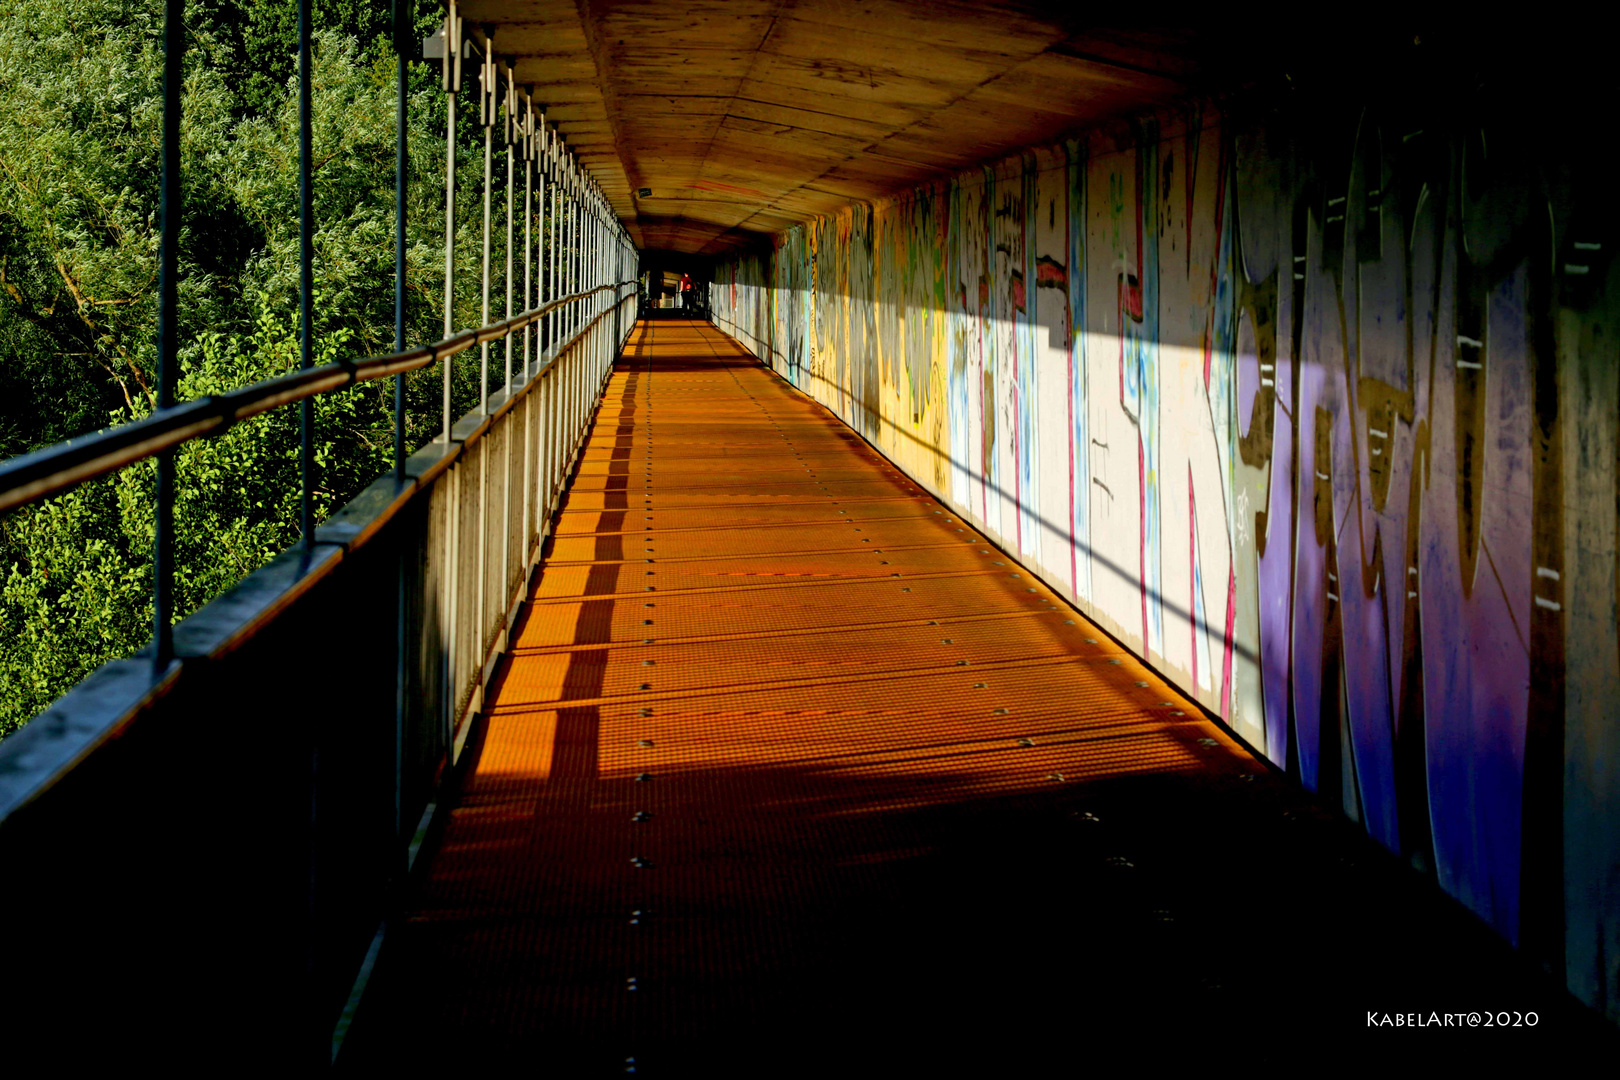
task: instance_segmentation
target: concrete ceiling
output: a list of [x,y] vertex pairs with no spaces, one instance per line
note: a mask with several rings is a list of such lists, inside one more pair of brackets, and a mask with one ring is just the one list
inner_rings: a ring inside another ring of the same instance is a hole
[[492,30],[497,55],[513,57],[518,81],[532,89],[643,249],[715,256],[857,200],[875,199],[1143,107],[1183,98],[1199,76],[1198,41],[1190,31],[1100,31],[1077,25],[1074,3],[823,0],[465,0],[460,9],[469,26]]

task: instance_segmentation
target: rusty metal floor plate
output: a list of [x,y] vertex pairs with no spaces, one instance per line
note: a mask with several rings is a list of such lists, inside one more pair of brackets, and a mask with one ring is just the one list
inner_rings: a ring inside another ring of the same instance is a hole
[[[644,322],[612,377],[509,656],[503,661],[459,797],[405,921],[394,927],[343,1062],[422,1062],[421,1031],[434,1031],[461,1061],[521,1056],[543,1075],[793,1075],[826,1067],[949,1075],[966,1060],[1074,1065],[1089,1041],[1176,1022],[1244,1026],[1262,1014],[1304,1023],[1299,989],[1356,986],[1358,957],[1395,955],[1420,970],[1448,947],[1498,964],[1485,973],[1461,963],[1463,979],[1501,978],[1507,962],[1445,903],[1422,893],[1352,827],[1318,810],[1140,663],[829,415],[705,323]],[[1296,961],[1296,941],[1314,936],[1314,956]],[[1355,1014],[1328,1023],[1354,1030]]]

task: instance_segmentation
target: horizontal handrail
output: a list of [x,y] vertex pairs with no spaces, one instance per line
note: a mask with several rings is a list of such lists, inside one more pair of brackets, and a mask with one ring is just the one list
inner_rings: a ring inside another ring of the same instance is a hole
[[327,364],[270,378],[232,391],[184,402],[145,418],[62,443],[0,463],[0,513],[25,505],[200,437],[217,436],[236,423],[281,406],[367,381],[420,369],[481,344],[505,338],[568,303],[637,283],[633,278],[560,297],[508,319],[461,332],[440,341],[401,352]]

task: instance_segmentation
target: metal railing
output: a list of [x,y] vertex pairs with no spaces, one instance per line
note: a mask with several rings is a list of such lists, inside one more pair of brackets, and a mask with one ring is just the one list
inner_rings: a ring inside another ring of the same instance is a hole
[[222,992],[187,1005],[212,1054],[254,1045],[294,1065],[319,1056],[418,846],[435,824],[440,788],[458,764],[513,630],[614,358],[634,324],[635,293],[626,290],[528,371],[407,460],[402,475],[386,474],[316,528],[313,543],[296,545],[175,626],[175,659],[159,669],[144,655],[104,665],[0,746],[0,865],[11,909],[24,919],[3,944],[8,973],[31,986],[17,1013],[49,1030],[63,1015],[31,1016],[30,1006],[65,1001],[134,1046],[155,1050],[169,1037],[140,988],[151,972]]
[[[158,406],[152,416],[0,464],[0,513],[145,459],[158,459],[153,642],[145,654],[104,664],[0,746],[0,866],[13,919],[0,953],[19,994],[7,1014],[15,1038],[52,1039],[75,1054],[211,1059],[242,1054],[298,1069],[332,1057],[352,1009],[356,978],[374,959],[393,900],[434,821],[440,792],[457,769],[515,625],[603,387],[635,324],[636,251],[602,195],[495,50],[489,32],[465,36],[454,3],[437,40],[451,106],[446,176],[446,313],[455,299],[455,109],[464,59],[475,59],[485,141],[482,324],[427,345],[404,348],[403,287],[397,288],[395,352],[315,367],[306,360],[298,370],[210,398],[173,402],[180,0],[167,0]],[[175,448],[269,410],[305,402],[303,535],[295,545],[177,623],[169,611]],[[395,466],[321,524],[311,520],[310,401],[318,395],[395,376]],[[412,454],[404,448],[403,375],[438,362],[444,370],[443,431]],[[490,318],[491,165],[497,131],[507,154],[506,319]],[[480,348],[480,401],[457,422],[450,415],[451,358]],[[490,393],[489,346],[505,342],[504,381]],[[185,990],[183,1005],[150,989],[157,976]],[[402,131],[408,49],[401,47],[399,87]],[[407,29],[406,5],[396,3],[396,33]],[[405,236],[402,198],[395,225],[401,253]],[[524,175],[521,213],[514,210],[517,174]]]
[[633,280],[600,286],[557,299],[506,320],[462,332],[435,343],[395,353],[297,370],[232,391],[186,402],[123,425],[0,462],[0,513],[37,501],[85,481],[151,457],[196,438],[217,436],[234,424],[282,406],[372,380],[403,374],[449,359],[470,348],[499,340],[534,324],[552,312],[609,291],[637,285]]

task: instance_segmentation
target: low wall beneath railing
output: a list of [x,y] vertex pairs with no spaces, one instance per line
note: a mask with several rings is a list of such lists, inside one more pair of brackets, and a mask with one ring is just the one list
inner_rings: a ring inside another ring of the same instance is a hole
[[0,947],[8,988],[8,1056],[180,1061],[205,1058],[302,1068],[330,1060],[334,1027],[435,805],[436,794],[476,715],[614,359],[634,326],[633,293],[601,313],[487,404],[408,460],[404,479],[382,478],[318,529],[313,550],[290,550],[175,627],[177,661],[160,673],[143,657],[109,663],[0,746],[0,857],[9,930]]

